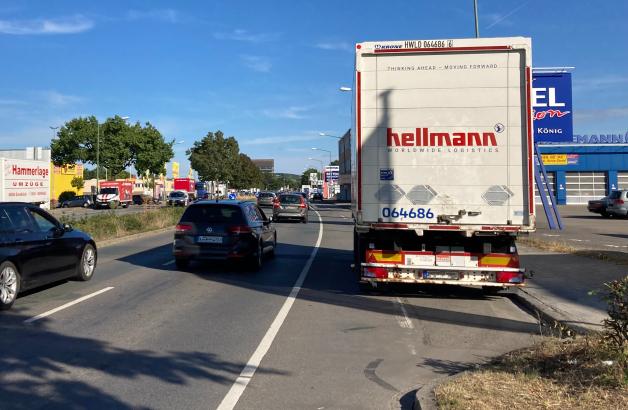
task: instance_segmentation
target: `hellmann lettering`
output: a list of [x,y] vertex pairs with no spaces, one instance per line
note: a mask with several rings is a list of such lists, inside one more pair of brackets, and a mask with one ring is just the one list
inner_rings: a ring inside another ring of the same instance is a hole
[[444,132],[430,132],[427,127],[424,128],[416,128],[415,132],[393,132],[393,128],[387,128],[387,147],[394,147],[400,146],[407,147],[415,146],[434,147],[452,146],[456,147],[477,146],[497,146],[495,133],[491,132],[456,132],[452,133]]
[[40,167],[39,166],[35,167],[21,167],[14,164],[11,169],[13,175],[26,176],[40,176],[46,178],[49,174],[49,169]]

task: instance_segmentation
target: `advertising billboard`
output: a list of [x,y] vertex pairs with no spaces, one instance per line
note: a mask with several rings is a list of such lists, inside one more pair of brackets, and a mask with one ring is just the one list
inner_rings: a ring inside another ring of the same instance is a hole
[[533,72],[532,101],[533,114],[534,136],[536,142],[573,142],[573,137],[572,82],[571,81],[571,73],[563,72]]

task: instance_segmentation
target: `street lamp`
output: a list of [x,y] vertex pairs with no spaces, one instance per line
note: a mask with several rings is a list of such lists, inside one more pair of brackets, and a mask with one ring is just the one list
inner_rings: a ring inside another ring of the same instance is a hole
[[329,153],[329,163],[331,166],[332,158],[332,151],[324,149],[314,147],[310,149],[314,150],[323,151]]
[[333,135],[327,134],[323,132],[319,132],[319,135],[322,136],[330,137],[334,138],[341,139],[341,137]]

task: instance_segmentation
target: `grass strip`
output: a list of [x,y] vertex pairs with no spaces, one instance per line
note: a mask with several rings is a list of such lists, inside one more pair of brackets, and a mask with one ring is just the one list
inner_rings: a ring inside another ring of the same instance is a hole
[[563,242],[542,240],[537,238],[526,237],[528,238],[519,238],[517,243],[543,250],[567,254],[572,254],[598,260],[616,263],[622,265],[628,265],[628,254],[622,252],[598,250],[589,250],[573,247]]
[[531,347],[509,353],[482,367],[475,371],[470,371],[435,388],[435,393],[439,408],[448,410],[471,409],[625,409],[628,402],[628,352],[610,348],[598,333],[573,339],[565,339],[549,338]]
[[113,211],[106,211],[97,215],[81,217],[77,219],[70,217],[62,217],[60,222],[71,224],[74,228],[85,232],[91,235],[95,241],[119,238],[134,234],[156,230],[173,226],[178,222],[186,208],[180,207],[164,207],[166,208],[153,209],[130,214],[118,214]]

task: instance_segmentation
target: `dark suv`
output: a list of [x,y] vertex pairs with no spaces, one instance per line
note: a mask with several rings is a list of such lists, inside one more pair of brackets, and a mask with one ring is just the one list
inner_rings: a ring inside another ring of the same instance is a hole
[[236,260],[245,261],[254,270],[259,270],[263,262],[263,255],[267,253],[274,255],[277,239],[276,230],[271,221],[255,203],[235,200],[223,200],[221,201],[199,201],[192,204],[187,208],[175,230],[173,249],[176,265],[180,269],[185,269],[192,260]]
[[62,224],[47,212],[34,205],[23,203],[0,203],[0,310],[9,309],[20,292],[50,283],[70,278],[74,278],[85,281],[91,279],[95,270],[97,254],[95,243],[90,236],[67,225]]

